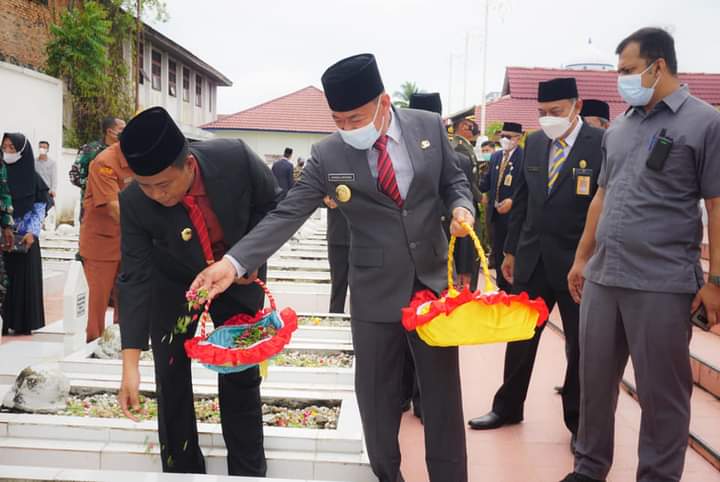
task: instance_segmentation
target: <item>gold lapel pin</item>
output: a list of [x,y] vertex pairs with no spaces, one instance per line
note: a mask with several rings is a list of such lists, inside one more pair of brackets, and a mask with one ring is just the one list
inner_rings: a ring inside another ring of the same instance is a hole
[[582,169],[585,169],[587,166],[587,162],[585,160],[581,160],[579,163],[579,167]]
[[192,229],[190,228],[186,228],[181,231],[181,238],[186,242],[190,241],[192,238]]
[[351,198],[351,192],[350,188],[346,185],[338,185],[336,188],[336,194],[337,200],[343,203],[348,202]]
[[420,144],[421,149],[425,150],[431,146],[431,144],[429,140],[422,140]]

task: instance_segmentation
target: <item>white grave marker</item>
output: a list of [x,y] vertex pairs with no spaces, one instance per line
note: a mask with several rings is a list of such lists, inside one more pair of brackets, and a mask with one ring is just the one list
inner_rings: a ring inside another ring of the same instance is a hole
[[66,355],[75,352],[85,345],[89,298],[88,287],[83,271],[82,264],[78,261],[73,261],[68,272],[67,280],[65,285],[63,298],[64,302],[64,318],[63,323],[65,335],[64,338],[64,350]]

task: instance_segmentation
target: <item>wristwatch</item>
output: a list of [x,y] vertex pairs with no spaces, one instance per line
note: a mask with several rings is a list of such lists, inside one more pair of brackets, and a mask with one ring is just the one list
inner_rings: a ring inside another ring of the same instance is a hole
[[708,282],[716,286],[720,287],[720,275],[714,275],[710,274],[708,277]]

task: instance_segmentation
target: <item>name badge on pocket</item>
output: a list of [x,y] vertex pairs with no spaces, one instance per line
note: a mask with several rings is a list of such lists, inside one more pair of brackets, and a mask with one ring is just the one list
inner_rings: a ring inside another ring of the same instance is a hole
[[536,173],[540,172],[540,166],[536,166],[531,165],[527,166],[527,171],[530,173]]
[[592,169],[574,169],[574,175],[576,182],[576,196],[590,196],[591,190]]
[[510,187],[512,184],[512,176],[513,175],[509,174],[505,176],[504,182],[504,186],[506,187]]
[[339,182],[337,183],[354,182],[355,180],[355,173],[328,173],[327,178],[328,182]]

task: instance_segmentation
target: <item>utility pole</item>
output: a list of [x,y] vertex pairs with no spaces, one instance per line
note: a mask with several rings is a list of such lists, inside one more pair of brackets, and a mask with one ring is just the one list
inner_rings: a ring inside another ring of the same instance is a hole
[[467,106],[467,98],[469,78],[469,58],[470,38],[470,34],[469,30],[466,34],[465,42],[464,63],[464,82],[463,101],[462,110]]
[[452,113],[453,89],[453,55],[451,50],[449,57],[449,80],[448,99],[446,108],[448,113]]
[[142,10],[141,3],[142,0],[136,0],[137,4],[136,19],[136,48],[135,63],[136,67],[135,72],[135,110],[136,114],[140,110],[139,87],[139,83],[142,67],[141,62],[144,60],[139,57],[142,38],[142,27],[141,14]]
[[489,33],[488,29],[489,25],[489,8],[490,0],[485,0],[485,7],[484,29],[483,40],[483,62],[481,106],[481,110],[480,129],[481,135],[485,135],[486,129],[486,100],[487,92],[486,83],[487,71],[488,49],[488,41]]

